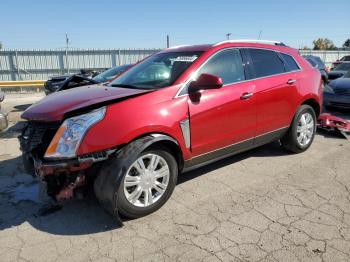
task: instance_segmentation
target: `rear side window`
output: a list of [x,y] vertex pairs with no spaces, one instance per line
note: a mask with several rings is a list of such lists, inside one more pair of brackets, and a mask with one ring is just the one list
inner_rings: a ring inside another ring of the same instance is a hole
[[293,71],[301,69],[299,67],[292,56],[285,54],[281,53],[282,56],[286,64],[286,69],[289,71]]
[[228,84],[237,82],[245,80],[244,70],[243,65],[242,58],[239,49],[228,49],[223,51],[222,51],[215,55],[199,70],[198,75],[205,73],[215,75],[221,77],[223,84]]
[[276,53],[276,52],[268,50],[260,49],[249,49],[250,56],[252,61],[252,65],[255,72],[255,76],[256,78],[269,76],[278,74],[283,73],[285,72],[285,68],[283,62]]

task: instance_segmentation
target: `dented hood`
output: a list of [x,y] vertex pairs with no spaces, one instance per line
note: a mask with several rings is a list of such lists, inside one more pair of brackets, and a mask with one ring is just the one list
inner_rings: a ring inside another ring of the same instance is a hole
[[52,121],[58,121],[62,120],[65,114],[69,112],[81,109],[98,104],[115,101],[149,92],[152,90],[146,90],[114,87],[98,85],[92,85],[90,86],[84,86],[67,90],[65,91],[57,92],[47,96],[38,102],[29,107],[22,115],[21,117],[28,120],[37,121],[43,121],[47,122]]

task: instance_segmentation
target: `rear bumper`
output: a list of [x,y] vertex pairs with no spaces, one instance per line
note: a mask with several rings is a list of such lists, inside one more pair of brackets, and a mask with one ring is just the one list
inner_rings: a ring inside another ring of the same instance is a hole
[[5,112],[0,111],[0,131],[6,129],[8,126],[8,121],[7,114],[3,113]]

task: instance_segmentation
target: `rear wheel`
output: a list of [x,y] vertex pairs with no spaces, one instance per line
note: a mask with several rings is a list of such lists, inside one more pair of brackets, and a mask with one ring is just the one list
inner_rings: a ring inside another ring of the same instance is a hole
[[[123,154],[122,158],[117,157],[107,168],[103,168],[100,173],[95,182],[95,194],[107,211],[115,215],[117,209],[123,217],[136,218],[144,216],[157,210],[168,200],[172,193],[177,182],[178,168],[177,163],[173,155],[167,149],[161,148],[147,149],[136,156],[134,155]],[[102,179],[104,185],[113,183],[112,194],[103,195],[102,197],[98,197],[104,189],[101,185]],[[119,183],[115,183],[117,176],[120,176]]]
[[307,105],[302,105],[300,107],[295,115],[291,125],[289,129],[285,135],[281,140],[283,147],[288,150],[292,152],[297,153],[303,152],[309,148],[313,141],[315,135],[316,129],[316,115],[314,110],[311,106]]

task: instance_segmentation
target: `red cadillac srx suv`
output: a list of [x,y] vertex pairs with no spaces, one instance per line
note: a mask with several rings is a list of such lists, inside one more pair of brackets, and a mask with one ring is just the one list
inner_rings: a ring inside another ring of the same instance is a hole
[[160,208],[170,197],[177,182],[178,174],[223,158],[279,139],[283,147],[294,153],[304,152],[310,146],[314,138],[317,118],[322,107],[322,80],[319,71],[313,67],[293,49],[278,42],[268,41],[235,41],[221,42],[213,45],[182,46],[170,48],[155,54],[137,64],[105,87],[90,85],[59,92],[46,97],[26,110],[22,116],[28,122],[20,138],[24,165],[27,171],[40,176],[46,185],[48,195],[56,199],[71,198],[92,183],[97,198],[104,208],[113,215],[121,214],[133,218],[146,215]]

